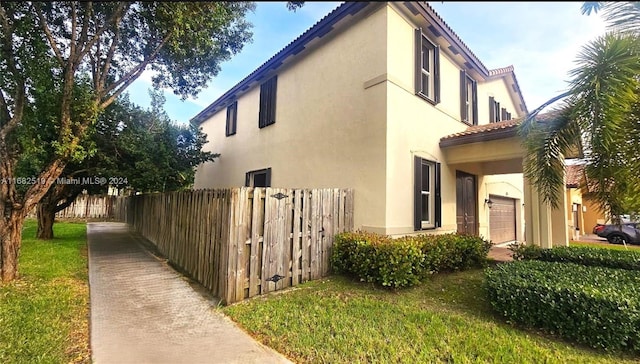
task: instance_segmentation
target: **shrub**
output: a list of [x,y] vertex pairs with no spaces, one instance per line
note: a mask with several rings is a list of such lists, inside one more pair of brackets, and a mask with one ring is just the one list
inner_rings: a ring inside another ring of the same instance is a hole
[[532,244],[528,244],[520,243],[516,242],[509,245],[509,250],[513,251],[513,260],[528,260],[537,259],[540,257],[542,249],[541,247]]
[[591,247],[556,247],[549,249],[543,249],[539,247],[530,245],[522,246],[513,247],[514,255],[514,259],[519,260],[523,259],[530,260],[539,260],[553,262],[568,262],[590,266],[595,266],[633,270],[640,270],[640,252],[630,251],[624,251]]
[[411,286],[419,283],[422,278],[431,273],[445,271],[452,271],[485,266],[490,243],[478,237],[454,234],[434,235],[416,235],[393,239],[388,236],[364,232],[350,232],[340,234],[335,237],[332,256],[332,266],[335,271],[354,275],[367,282],[371,282],[394,288]]
[[485,270],[485,283],[490,301],[494,309],[509,320],[529,327],[538,328],[595,348],[610,350],[624,349],[639,352],[640,348],[640,275],[634,271],[601,267],[591,267],[570,263],[534,261],[518,261],[504,264]]

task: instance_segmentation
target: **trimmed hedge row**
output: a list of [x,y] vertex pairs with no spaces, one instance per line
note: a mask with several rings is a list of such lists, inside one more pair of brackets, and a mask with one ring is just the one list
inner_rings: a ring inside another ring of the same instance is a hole
[[465,269],[472,267],[485,267],[486,259],[491,243],[474,236],[455,234],[429,235],[424,234],[410,236],[394,239],[389,236],[359,231],[338,234],[334,240],[332,259],[332,267],[335,272],[352,274],[367,282],[371,282],[390,287],[408,287],[419,283],[423,278],[429,274],[442,271],[453,271]]
[[590,266],[595,266],[633,270],[640,270],[640,252],[606,249],[591,247],[556,247],[549,249],[544,249],[534,245],[515,245],[510,249],[514,252],[513,256],[515,260],[539,260],[553,262],[568,262]]
[[640,274],[635,271],[582,265],[570,263],[548,262],[531,260],[506,263],[485,270],[485,285],[493,308],[509,320],[530,327],[538,328],[595,348],[610,350],[623,350],[640,352]]

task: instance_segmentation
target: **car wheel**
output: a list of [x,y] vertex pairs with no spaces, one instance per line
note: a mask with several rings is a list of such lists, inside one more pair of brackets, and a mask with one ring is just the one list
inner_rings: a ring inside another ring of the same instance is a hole
[[608,236],[607,239],[611,244],[625,244],[627,239],[622,235],[618,234],[615,234]]

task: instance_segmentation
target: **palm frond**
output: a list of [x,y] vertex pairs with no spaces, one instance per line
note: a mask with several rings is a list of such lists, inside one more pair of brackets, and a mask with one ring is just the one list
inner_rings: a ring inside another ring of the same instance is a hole
[[559,198],[564,190],[564,175],[565,171],[564,156],[580,143],[580,128],[571,115],[571,108],[568,103],[559,108],[531,119],[526,128],[521,128],[520,131],[527,154],[524,163],[524,175],[536,188],[546,202],[555,208],[559,207]]
[[[625,32],[640,33],[640,2],[609,1],[600,3],[599,10],[602,10],[602,15],[610,29],[619,32]],[[596,8],[592,9],[597,12]]]

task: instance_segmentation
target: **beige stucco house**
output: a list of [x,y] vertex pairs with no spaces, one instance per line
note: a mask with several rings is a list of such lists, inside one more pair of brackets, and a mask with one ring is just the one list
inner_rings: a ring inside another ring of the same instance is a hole
[[440,233],[459,231],[482,235],[496,243],[525,239],[541,245],[566,244],[567,230],[564,211],[550,210],[522,177],[522,148],[517,132],[518,119],[528,112],[512,66],[489,70],[426,2],[347,2],[335,9],[193,118],[191,123],[200,124],[210,140],[206,148],[222,155],[215,162],[198,166],[194,188],[214,188],[244,185],[301,188],[349,187],[355,190],[355,228],[393,235],[427,232]]

